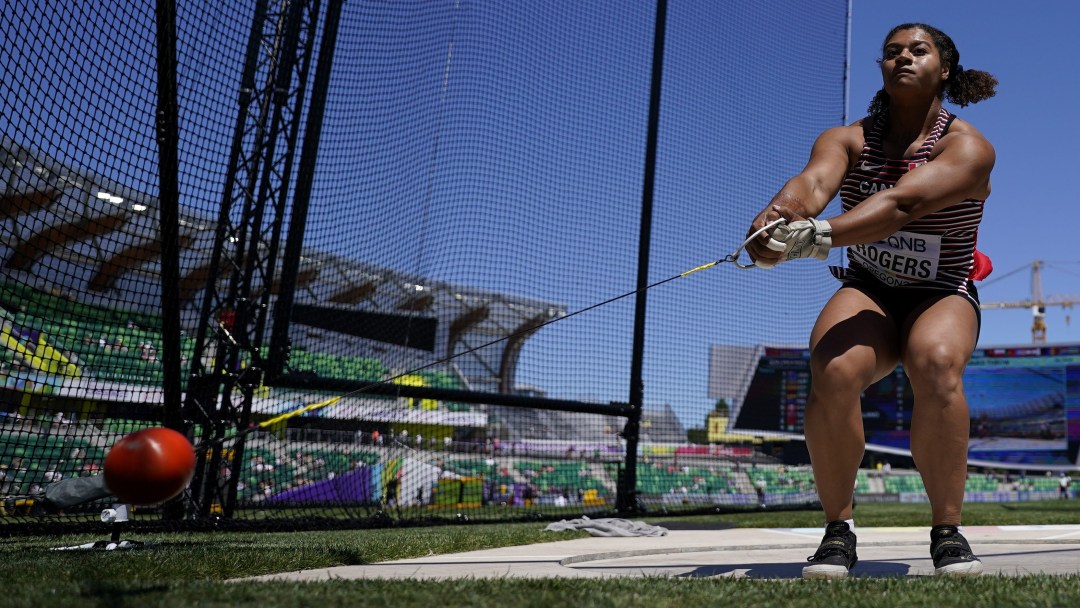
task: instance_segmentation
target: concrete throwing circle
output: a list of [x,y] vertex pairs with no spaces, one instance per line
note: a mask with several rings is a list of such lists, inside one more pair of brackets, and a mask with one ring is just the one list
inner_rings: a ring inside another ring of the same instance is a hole
[[[504,578],[727,577],[763,579],[799,579],[807,556],[813,554],[823,535],[822,528],[737,528],[719,529],[704,526],[700,529],[674,529],[659,537],[594,537],[539,543],[350,566],[343,566],[261,576],[244,579],[310,581],[377,578],[382,579],[419,580]],[[1047,526],[995,526],[965,527],[964,533],[984,567],[984,575],[1074,574],[1080,571],[1080,525],[1051,525]],[[858,577],[932,576],[933,568],[929,553],[929,527],[921,528],[857,527],[859,561],[850,576]]]
[[[572,556],[562,562],[564,566],[596,575],[635,576],[770,578],[800,578],[808,556],[814,553],[823,533],[822,528],[772,528],[768,529],[731,529],[709,537],[724,541],[717,547],[672,547],[667,552],[658,546],[646,551]],[[963,529],[974,551],[984,565],[983,575],[1073,574],[1080,571],[1080,525],[1028,525],[1024,526],[968,526]],[[929,551],[929,528],[913,527],[857,527],[859,562],[849,575],[857,577],[926,576],[935,574]]]

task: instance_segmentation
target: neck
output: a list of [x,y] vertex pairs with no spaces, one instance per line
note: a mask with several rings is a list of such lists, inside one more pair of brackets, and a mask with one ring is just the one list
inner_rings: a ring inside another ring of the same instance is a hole
[[941,108],[941,100],[935,96],[929,100],[914,104],[899,104],[894,100],[890,107],[889,116],[889,129],[888,138],[893,141],[906,143],[919,139],[924,139],[929,133],[936,121]]

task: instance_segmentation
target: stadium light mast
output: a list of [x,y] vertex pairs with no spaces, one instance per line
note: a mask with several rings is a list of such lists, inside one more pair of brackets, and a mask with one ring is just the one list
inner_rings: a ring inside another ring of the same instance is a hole
[[[1043,296],[1042,277],[1042,268],[1047,265],[1046,261],[1036,259],[1031,263],[1000,277],[999,280],[1011,275],[1018,271],[1030,267],[1031,277],[1030,287],[1031,291],[1028,299],[1016,301],[998,301],[981,303],[980,307],[984,310],[1025,308],[1031,309],[1033,317],[1031,329],[1033,345],[1047,343],[1046,309],[1051,306],[1059,306],[1065,309],[1071,309],[1073,305],[1080,304],[1080,294],[1057,294],[1049,296]],[[1066,324],[1070,320],[1067,315]]]

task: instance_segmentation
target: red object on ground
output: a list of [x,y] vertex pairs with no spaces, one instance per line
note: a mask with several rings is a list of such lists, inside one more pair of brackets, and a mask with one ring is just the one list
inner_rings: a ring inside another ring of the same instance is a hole
[[161,503],[176,496],[185,489],[193,477],[196,461],[194,448],[185,436],[173,430],[165,428],[151,428],[132,433],[124,437],[115,444],[106,457],[104,468],[105,485],[111,493],[123,502],[138,505],[151,505]]

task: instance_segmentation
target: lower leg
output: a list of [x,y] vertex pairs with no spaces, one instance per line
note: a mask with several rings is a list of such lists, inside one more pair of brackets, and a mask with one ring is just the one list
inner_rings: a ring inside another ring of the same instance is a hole
[[967,469],[967,455],[970,420],[966,401],[961,390],[950,396],[939,397],[940,401],[933,403],[918,402],[913,418],[911,432],[911,449],[915,464],[921,474],[932,509],[933,525],[947,524],[960,525],[962,520],[962,511]]
[[804,416],[804,431],[819,496],[827,522],[851,519],[855,479],[864,454],[865,440],[861,414],[861,392],[886,374],[894,371],[898,358],[896,326],[874,297],[858,289],[845,287],[837,292],[822,311],[811,334],[811,390]]
[[827,521],[847,520],[852,518],[852,501],[856,476],[864,454],[865,446],[859,399],[857,393],[852,404],[850,397],[845,404],[835,398],[828,400],[816,391],[812,391],[804,416],[804,429],[818,493]]
[[961,521],[967,468],[967,455],[970,426],[969,409],[964,395],[963,382],[964,369],[976,344],[978,329],[977,315],[970,303],[959,296],[950,296],[929,303],[927,308],[917,313],[908,330],[903,361],[915,398],[911,430],[911,447],[913,459],[921,474],[932,508],[934,525],[959,525]]

